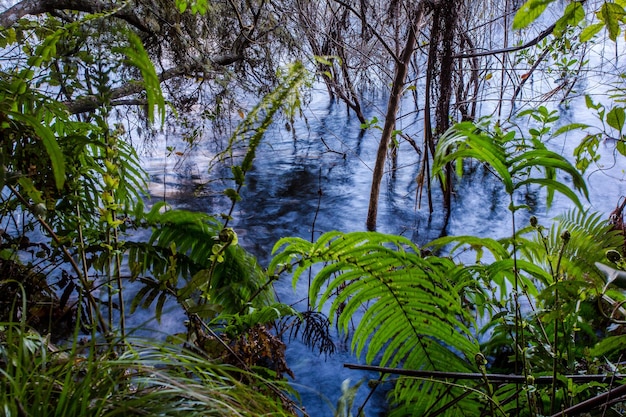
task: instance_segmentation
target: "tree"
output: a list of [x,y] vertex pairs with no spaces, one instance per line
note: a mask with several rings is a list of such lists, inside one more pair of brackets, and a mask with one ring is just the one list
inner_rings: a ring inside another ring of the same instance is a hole
[[419,3],[415,10],[411,12],[407,29],[408,33],[406,44],[401,54],[397,59],[396,68],[389,100],[387,106],[387,111],[377,154],[373,175],[369,207],[366,224],[369,230],[374,230],[376,226],[376,221],[380,188],[385,166],[385,162],[390,142],[395,134],[396,118],[411,60],[417,40],[416,33],[421,22],[425,7],[425,3]]
[[[124,44],[128,31],[136,34],[158,69],[158,76],[169,101],[180,109],[186,109],[201,98],[203,90],[197,88],[198,82],[214,94],[222,94],[240,89],[244,91],[265,91],[275,78],[277,52],[284,50],[278,41],[286,34],[280,31],[281,24],[280,11],[264,1],[248,2],[241,7],[232,2],[219,3],[195,2],[190,7],[194,12],[180,13],[188,8],[187,1],[136,2],[119,5],[97,1],[38,1],[26,0],[0,13],[0,24],[7,34],[4,43],[13,44],[19,39],[28,39],[28,34],[35,31],[37,38],[30,47],[30,54],[37,52],[37,42],[47,42],[50,47],[43,70],[56,77],[52,82],[61,88],[62,97],[70,112],[74,114],[92,112],[101,106],[146,105],[143,82],[136,77],[137,69],[107,55]],[[114,69],[113,84],[105,94],[97,89],[97,77]],[[15,57],[20,57],[23,65],[26,58],[20,50]],[[25,19],[42,15],[39,21]],[[235,65],[238,71],[232,72],[227,69]],[[197,86],[185,92],[192,84]]]

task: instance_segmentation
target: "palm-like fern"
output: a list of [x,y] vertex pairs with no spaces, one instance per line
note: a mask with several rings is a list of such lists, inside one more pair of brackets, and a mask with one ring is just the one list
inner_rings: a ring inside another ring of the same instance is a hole
[[[606,279],[603,274],[596,266],[597,262],[606,263],[606,251],[611,249],[620,248],[623,244],[623,236],[599,213],[594,213],[587,211],[571,210],[556,217],[556,221],[548,230],[539,224],[519,231],[522,238],[519,248],[522,255],[531,262],[541,265],[554,276],[558,274],[572,278],[588,280],[598,290],[602,288]],[[564,246],[561,238],[566,231],[569,235],[569,243]]]
[[[157,203],[146,216],[144,225],[153,227],[152,236],[147,244],[137,243],[125,243],[129,248],[129,265],[136,276],[148,269],[153,274],[152,278],[144,277],[143,282],[147,285],[136,295],[135,306],[142,304],[146,307],[157,299],[157,317],[167,295],[175,295],[181,303],[194,306],[191,310],[197,312],[201,311],[201,306],[195,306],[199,295],[204,305],[208,299],[214,305],[219,305],[219,309],[231,314],[242,312],[248,302],[257,307],[270,304],[273,300],[267,277],[254,258],[236,243],[236,235],[229,229],[223,229],[223,225],[214,217],[203,213],[190,212],[185,210],[165,210],[165,203]],[[185,282],[179,284],[179,278],[184,278]]]
[[[588,198],[588,193],[584,179],[580,173],[565,157],[547,149],[542,142],[536,140],[528,141],[515,135],[515,131],[503,132],[497,127],[490,132],[488,124],[477,125],[472,122],[463,122],[457,124],[442,136],[438,143],[433,164],[433,173],[441,175],[445,166],[450,163],[457,161],[457,174],[461,176],[463,168],[462,160],[475,159],[487,165],[502,184],[507,194],[512,197],[516,191],[528,186],[535,185],[547,189],[547,203],[549,207],[556,191],[562,194],[582,209],[579,198],[572,189],[557,179],[557,170],[571,177],[574,188]],[[536,177],[534,171],[543,172],[543,177]],[[512,204],[510,208],[514,211],[520,208]]]
[[[352,347],[358,355],[365,353],[366,363],[376,362],[382,366],[402,366],[408,369],[472,372],[478,369],[474,362],[479,346],[471,331],[475,326],[472,316],[464,307],[460,294],[471,283],[449,280],[457,267],[449,258],[423,257],[416,246],[406,238],[373,232],[356,232],[352,233],[328,232],[312,243],[296,237],[281,239],[274,248],[275,256],[269,268],[270,272],[293,269],[294,285],[305,271],[316,265],[324,265],[315,275],[308,290],[312,306],[320,310],[329,305],[329,315],[336,318],[339,328],[348,333],[352,320],[359,319],[352,338]],[[447,415],[457,415],[461,408],[478,409],[484,406],[474,395],[465,396],[463,387],[424,380],[404,378],[395,385],[392,397],[398,415],[405,415],[408,406],[413,415],[428,415],[448,403]]]

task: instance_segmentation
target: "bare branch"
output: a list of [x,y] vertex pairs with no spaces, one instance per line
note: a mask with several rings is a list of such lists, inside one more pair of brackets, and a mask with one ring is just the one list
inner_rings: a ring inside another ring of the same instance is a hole
[[543,31],[535,38],[521,45],[505,48],[494,50],[490,50],[481,52],[477,52],[465,54],[454,55],[453,58],[458,59],[471,58],[494,55],[518,51],[521,50],[526,49],[535,45],[548,36],[553,33],[556,26],[556,23],[551,25]]
[[[244,59],[243,55],[231,54],[217,56],[207,62],[181,66],[169,69],[163,72],[159,76],[159,81],[164,82],[177,77],[199,75],[204,75],[207,71],[216,66],[226,66]],[[132,80],[121,86],[112,90],[110,96],[112,106],[126,104],[129,102],[120,99],[141,93],[144,89],[143,81],[138,80]],[[104,104],[98,96],[92,95],[79,98],[73,101],[69,101],[65,102],[69,112],[73,114],[83,113],[92,111]]]
[[123,20],[142,31],[150,33],[151,31],[128,6],[121,8],[117,5],[104,3],[98,0],[23,0],[0,14],[0,27],[9,28],[16,24],[20,19],[26,16],[35,16],[47,13],[51,13],[62,10],[72,10],[90,13],[113,12],[113,16]]

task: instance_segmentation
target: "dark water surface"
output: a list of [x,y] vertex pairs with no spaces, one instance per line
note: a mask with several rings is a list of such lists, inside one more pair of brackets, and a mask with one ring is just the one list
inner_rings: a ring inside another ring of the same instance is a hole
[[[240,243],[257,257],[262,266],[267,266],[274,245],[281,237],[296,236],[313,240],[326,231],[337,230],[345,232],[364,230],[367,213],[373,166],[378,145],[379,130],[361,131],[358,121],[347,113],[344,106],[331,102],[321,93],[315,94],[305,112],[306,120],[298,120],[293,131],[281,124],[270,130],[258,150],[253,170],[247,174],[241,202],[235,207],[233,226],[239,235]],[[437,185],[433,190],[433,214],[429,214],[426,196],[418,201],[416,180],[419,170],[419,159],[414,149],[405,142],[401,144],[397,170],[394,176],[386,174],[381,191],[377,231],[403,235],[422,245],[442,234],[443,221],[441,196]],[[212,213],[224,212],[229,204],[220,194],[224,186],[233,187],[232,183],[216,183],[214,189],[197,187],[212,176],[205,171],[212,156],[209,146],[196,149],[182,161],[174,155],[167,157],[164,144],[158,145],[145,164],[152,178],[153,198],[165,198],[175,206]],[[362,363],[361,359],[353,356],[349,346],[339,343],[339,352],[327,357],[309,349],[296,339],[288,344],[287,360],[296,377],[294,384],[302,395],[302,401],[311,416],[333,416],[333,409],[341,393],[341,384],[346,378],[355,383],[363,378],[378,377],[345,369],[343,363]],[[507,198],[491,175],[479,168],[474,174],[465,176],[458,183],[447,234],[488,236],[497,238],[511,235],[511,222]],[[601,147],[603,169],[592,167],[586,177],[590,191],[590,201],[584,204],[591,209],[608,215],[615,207],[620,196],[625,195],[624,170],[626,158],[614,156],[614,144],[606,142]],[[558,196],[549,212],[544,205],[544,193],[534,192],[518,198],[534,206],[534,214],[547,226],[554,216],[572,208],[571,202]],[[299,310],[306,307],[307,282],[301,281],[294,292],[289,277],[285,277],[275,285],[280,302],[294,303]],[[579,98],[569,108],[560,110],[562,122],[595,122]],[[549,145],[569,156],[581,136],[569,135]],[[368,402],[367,416],[384,414],[384,398],[381,390]],[[423,134],[415,121],[402,120],[399,127],[419,144]],[[519,213],[516,221],[524,226],[532,213]],[[360,404],[370,390],[363,384],[356,404]],[[180,318],[172,316],[169,325],[176,326]],[[171,135],[168,145],[176,144]]]

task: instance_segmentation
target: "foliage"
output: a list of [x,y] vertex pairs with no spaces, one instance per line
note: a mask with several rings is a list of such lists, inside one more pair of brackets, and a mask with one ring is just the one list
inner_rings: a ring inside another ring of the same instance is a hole
[[[626,5],[623,1],[612,2],[608,1],[601,1],[598,9],[593,13],[599,22],[588,25],[580,35],[581,41],[588,41],[605,27],[611,40],[615,41],[621,32],[621,27],[626,21],[626,11],[624,8]],[[513,23],[513,29],[521,29],[526,27],[539,18],[554,0],[527,0],[520,8],[516,14]],[[583,7],[584,1],[573,1],[566,6],[562,15],[556,23],[555,30],[562,31],[564,27],[570,25],[574,26],[580,23],[585,17],[585,12]]]
[[[456,415],[463,410],[464,415],[521,415],[550,412],[556,404],[566,405],[589,398],[605,385],[597,381],[566,385],[566,375],[602,372],[606,360],[589,352],[601,352],[602,346],[616,353],[625,340],[613,336],[607,322],[599,319],[597,306],[608,303],[606,282],[594,262],[606,262],[606,250],[622,247],[623,236],[597,214],[573,211],[558,218],[558,224],[548,229],[533,220],[531,225],[519,231],[515,240],[454,236],[437,239],[428,246],[434,251],[447,245],[451,257],[469,249],[477,252],[476,263],[456,263],[447,257],[426,256],[408,239],[374,232],[326,233],[315,242],[286,237],[277,243],[270,270],[293,271],[294,286],[305,271],[318,265],[309,290],[312,306],[335,318],[340,329],[349,334],[353,321],[352,347],[369,364],[413,370],[443,370],[447,372],[483,373],[485,380],[476,383],[403,377],[394,383],[389,399],[394,407],[391,415]],[[528,381],[522,395],[514,394],[519,383],[512,382],[497,387],[489,382],[489,373],[514,374],[521,372],[529,378],[551,375],[553,384],[536,385]],[[515,345],[519,329],[523,329],[523,359],[517,359],[510,347]],[[519,298],[524,297],[530,306],[519,312],[518,293],[509,291],[516,279],[520,282]],[[616,309],[624,298],[622,294],[610,304]],[[515,323],[518,314],[523,322],[518,328]]]
[[224,191],[225,194],[232,202],[230,213],[222,215],[228,223],[235,205],[240,199],[240,191],[245,182],[245,176],[251,169],[256,155],[256,151],[267,130],[274,120],[274,116],[280,111],[291,121],[300,108],[301,102],[300,89],[305,86],[310,85],[309,73],[301,62],[297,62],[282,69],[278,76],[280,83],[273,91],[263,97],[256,106],[254,106],[235,130],[231,136],[228,144],[222,152],[217,156],[216,161],[223,162],[228,159],[233,160],[239,152],[244,155],[241,162],[232,164],[231,170],[236,188],[229,188]]
[[[556,191],[562,194],[582,209],[580,200],[570,187],[563,184],[556,173],[561,172],[570,176],[574,188],[587,196],[588,192],[582,175],[561,155],[546,148],[544,134],[545,130],[530,130],[531,135],[528,139],[517,135],[514,130],[505,131],[497,125],[490,129],[488,120],[484,120],[477,124],[470,122],[462,122],[449,129],[438,143],[432,171],[440,175],[444,166],[453,161],[457,161],[457,174],[461,176],[463,169],[462,161],[466,159],[474,159],[486,164],[504,187],[505,193],[511,197],[511,212],[525,207],[513,205],[513,194],[534,185],[547,189],[547,206],[549,207]],[[547,110],[541,106],[534,114],[539,120],[547,118]],[[535,177],[534,171],[542,172],[544,177]],[[546,122],[554,122],[548,118]]]
[[[0,405],[3,415],[72,416],[96,415],[101,416],[132,415],[193,416],[228,416],[293,415],[285,405],[266,394],[267,386],[283,389],[288,388],[233,367],[228,367],[203,357],[167,344],[130,340],[119,346],[95,339],[82,344],[77,340],[67,348],[53,345],[46,339],[17,323],[1,323],[2,337],[0,344],[0,363],[2,367],[0,382]],[[244,375],[246,383],[240,382]]]
[[[608,315],[599,320],[598,309],[620,309],[624,294],[611,292],[599,263],[606,262],[605,254],[623,246],[623,235],[599,215],[583,211],[578,195],[560,180],[565,173],[576,189],[586,196],[587,190],[583,177],[567,159],[546,147],[547,139],[566,130],[551,131],[558,116],[542,107],[519,114],[538,123],[525,136],[485,122],[457,124],[441,137],[434,158],[433,171],[437,175],[445,165],[455,161],[458,175],[462,175],[465,159],[479,160],[502,184],[511,201],[512,235],[504,238],[453,236],[436,239],[423,251],[406,238],[373,232],[327,232],[314,242],[285,237],[276,244],[269,270],[278,274],[291,270],[294,286],[307,270],[315,271],[309,287],[311,307],[334,318],[340,330],[348,335],[354,322],[351,348],[369,364],[421,371],[423,376],[404,376],[395,380],[389,397],[394,415],[546,415],[594,396],[597,390],[610,388],[601,380],[576,382],[571,375],[601,373],[605,359],[590,352],[617,352],[624,339],[614,337],[607,322],[619,323]],[[555,225],[546,229],[533,216],[530,226],[516,229],[515,214],[530,207],[515,203],[515,196],[534,187],[547,189],[547,205],[558,191],[580,208],[558,218]],[[521,375],[525,379],[496,385],[491,379],[491,373]],[[452,257],[468,250],[476,251],[476,263],[453,262]],[[427,371],[449,371],[447,380],[429,378]],[[479,376],[474,382],[453,377],[454,372]],[[450,257],[429,255],[445,248]],[[549,377],[543,384],[533,384],[534,378]]]
[[[270,272],[293,268],[294,285],[304,272],[315,265],[324,265],[313,277],[309,291],[312,307],[321,310],[329,303],[329,316],[336,316],[337,324],[342,331],[349,332],[351,321],[358,319],[352,338],[352,347],[358,355],[363,354],[367,363],[377,362],[382,366],[401,366],[406,369],[444,370],[466,372],[476,371],[474,357],[479,351],[478,343],[470,330],[475,324],[467,306],[462,303],[460,294],[465,291],[469,283],[465,280],[450,280],[449,275],[455,268],[454,263],[446,258],[421,256],[417,247],[406,238],[372,232],[356,232],[350,233],[328,232],[312,243],[298,238],[283,238],[274,246],[275,255],[269,267]],[[432,382],[418,381],[419,389],[408,379],[395,385],[394,400],[397,404],[409,404],[413,414],[420,415],[437,401],[447,402],[459,394],[460,387],[452,388]],[[481,404],[473,396],[452,407],[455,413],[464,408],[477,409]],[[421,403],[412,402],[417,394],[421,397]],[[399,416],[406,412],[406,408],[397,408]]]
[[[0,149],[2,199],[0,209],[3,232],[0,256],[4,280],[0,284],[3,291],[1,319],[6,324],[2,332],[21,351],[21,344],[36,346],[22,360],[32,362],[33,367],[12,368],[14,351],[3,345],[6,354],[2,369],[10,384],[3,404],[11,414],[52,402],[62,415],[111,415],[131,412],[170,415],[187,411],[215,415],[258,415],[270,412],[288,413],[277,401],[294,404],[283,395],[284,386],[275,387],[258,382],[256,373],[280,382],[291,372],[284,359],[284,345],[272,323],[297,313],[291,308],[274,301],[271,279],[239,244],[237,234],[212,215],[179,210],[158,202],[145,211],[148,179],[123,124],[113,124],[112,109],[121,90],[137,91],[146,110],[146,123],[165,122],[166,110],[161,81],[142,38],[127,28],[115,32],[116,43],[100,61],[98,54],[107,50],[90,44],[87,34],[120,10],[81,15],[65,26],[51,16],[40,25],[22,23],[3,32],[4,46],[23,45],[28,70],[0,73],[0,128],[3,139]],[[249,149],[241,166],[233,166],[239,188],[254,160],[256,147],[279,110],[291,118],[299,105],[299,89],[308,75],[300,64],[285,71],[284,81],[255,107],[236,132],[232,142]],[[142,362],[148,354],[127,337],[133,331],[126,324],[139,308],[155,308],[157,321],[162,317],[165,304],[172,301],[188,316],[188,332],[169,336],[170,341],[199,353],[206,362],[217,361],[206,374],[193,354],[180,350],[168,364],[166,346],[156,347],[164,369],[172,365],[172,373],[156,369],[153,360]],[[64,366],[48,374],[47,342],[36,333],[30,341],[26,323],[55,340],[66,340],[75,322],[77,332],[68,345],[71,352]],[[238,393],[244,381],[251,394],[241,396],[252,403],[240,408],[227,392]],[[115,71],[139,74],[142,78],[121,86]],[[79,333],[98,341],[79,354]],[[33,48],[21,41],[25,35],[33,35]],[[8,404],[11,394],[20,399],[13,410]],[[54,98],[44,90],[59,88],[62,94]],[[212,385],[208,379],[222,380],[223,373],[224,386]],[[87,68],[85,78],[72,68]],[[197,391],[180,393],[185,385]],[[212,395],[211,388],[226,394]],[[73,116],[88,109],[89,115]],[[82,92],[86,96],[73,101]]]
[[[527,387],[524,402],[517,400],[516,413],[526,410],[530,415],[550,413],[592,394],[591,386],[582,384],[572,391],[571,387],[566,388],[558,382],[559,376],[579,372],[581,363],[591,363],[597,360],[588,356],[588,351],[598,340],[597,329],[603,327],[596,320],[593,304],[586,300],[603,300],[604,280],[596,265],[603,260],[605,251],[623,246],[623,236],[612,230],[612,226],[598,216],[582,212],[561,217],[559,226],[547,230],[532,216],[531,227],[517,231],[515,217],[517,211],[529,207],[514,204],[514,195],[523,186],[533,185],[547,188],[547,206],[551,202],[554,192],[560,192],[582,208],[577,196],[557,179],[558,170],[567,173],[576,189],[587,195],[585,183],[579,172],[563,157],[547,149],[545,143],[550,131],[549,125],[558,119],[542,107],[534,111],[522,112],[520,116],[530,115],[541,127],[529,129],[530,139],[515,135],[514,131],[506,133],[497,126],[491,131],[486,124],[458,124],[442,137],[435,156],[434,169],[437,173],[446,162],[457,161],[457,173],[462,174],[461,161],[468,157],[481,161],[495,174],[509,196],[512,221],[512,237],[498,241],[468,236],[442,238],[432,243],[436,248],[453,243],[452,254],[465,245],[477,251],[476,264],[462,269],[480,280],[483,289],[494,288],[491,294],[485,289],[475,301],[478,313],[490,319],[481,332],[491,333],[482,352],[493,359],[496,372],[522,372],[525,377],[545,373],[553,376],[550,388]],[[484,250],[491,252],[486,265],[482,262]],[[537,233],[534,241],[524,236],[530,233]],[[543,173],[544,178],[536,178],[534,172]],[[527,300],[522,308],[521,298]],[[509,355],[508,361],[499,361]]]
[[599,151],[600,144],[606,141],[610,141],[615,143],[615,148],[620,155],[626,156],[626,133],[624,130],[626,119],[626,109],[619,103],[624,101],[623,96],[623,86],[618,86],[612,95],[617,101],[609,106],[605,103],[595,102],[591,96],[586,95],[585,98],[586,107],[593,112],[600,125],[595,127],[580,123],[574,123],[564,127],[564,129],[571,130],[579,129],[584,131],[585,135],[575,149],[574,152],[577,167],[584,172],[590,165],[599,163],[600,158]]
[[[569,375],[621,372],[620,355],[626,345],[622,331],[625,297],[604,275],[608,261],[616,274],[625,266],[620,251],[624,239],[596,214],[584,211],[577,191],[588,197],[581,172],[598,159],[598,147],[606,137],[616,140],[618,152],[624,154],[624,107],[595,102],[589,95],[586,102],[602,123],[601,132],[588,134],[576,150],[576,167],[545,144],[551,137],[588,126],[576,123],[551,131],[559,116],[542,106],[518,114],[536,123],[522,136],[501,121],[460,122],[438,139],[434,157],[435,176],[454,163],[460,177],[468,160],[479,161],[500,181],[510,199],[512,234],[506,237],[452,236],[428,244],[436,254],[445,249],[450,256],[436,256],[402,237],[375,233],[326,233],[314,242],[285,237],[276,244],[269,275],[241,245],[229,223],[265,132],[281,112],[290,123],[297,116],[302,99],[300,88],[310,86],[310,77],[300,61],[275,73],[275,62],[282,58],[274,40],[294,42],[279,2],[216,2],[178,0],[168,3],[51,14],[36,21],[23,19],[0,31],[0,45],[15,58],[0,71],[0,219],[3,225],[0,246],[1,293],[0,400],[5,415],[119,415],[124,414],[285,415],[295,411],[280,382],[291,372],[285,360],[283,335],[299,336],[325,354],[336,349],[327,331],[332,322],[352,338],[352,349],[369,363],[409,370],[472,373],[478,380],[407,375],[394,379],[389,398],[395,415],[532,415],[553,413],[610,387],[606,381],[578,382]],[[144,208],[147,177],[123,124],[114,123],[114,107],[128,103],[143,106],[147,125],[167,118],[166,100],[185,110],[211,90],[203,115],[218,127],[219,116],[235,109],[242,119],[214,163],[230,163],[234,186],[223,191],[231,203],[230,211],[217,216],[173,208],[163,201]],[[359,118],[363,117],[354,81],[384,86],[408,26],[399,1],[330,8],[310,1],[298,5],[297,19],[303,26],[296,31],[325,57],[314,60],[331,94],[343,99]],[[132,341],[125,320],[142,308],[154,308],[159,321],[170,301],[187,315],[187,331],[168,336],[168,341],[186,348]],[[561,216],[548,228],[534,219],[518,231],[519,194],[544,188],[548,207],[558,192],[580,208]],[[294,285],[309,268],[317,271],[308,292],[312,309],[301,313],[274,300],[272,284],[283,273],[292,271]],[[623,1],[601,2],[594,15],[598,22],[585,25],[578,39],[585,43],[606,27],[610,39],[618,39],[626,14]],[[562,43],[543,44],[547,51],[570,50],[570,27],[587,24],[584,1],[569,2],[551,31]],[[528,0],[513,20],[514,28],[525,28],[542,15],[554,0]],[[360,383],[348,389],[346,382],[336,415],[349,415]],[[246,113],[235,97],[242,90],[267,93]],[[525,378],[496,385],[488,377],[496,371]],[[563,59],[553,66],[566,75],[582,60]],[[468,250],[476,251],[476,263],[454,261],[454,256]],[[165,57],[177,67],[158,73],[153,62]],[[48,340],[65,340],[72,328],[77,333],[59,352]],[[174,78],[180,79],[166,99],[160,86]],[[464,76],[459,68],[457,101],[462,102]],[[207,87],[186,89],[182,76]],[[316,20],[317,32],[307,24],[316,13],[330,18]],[[385,15],[384,23],[366,21],[369,15]],[[468,37],[450,38],[475,50]],[[552,377],[547,385],[534,384],[534,379]],[[363,127],[376,127],[376,116],[365,122]],[[354,38],[359,47],[345,48]],[[405,89],[417,96],[415,84]]]

